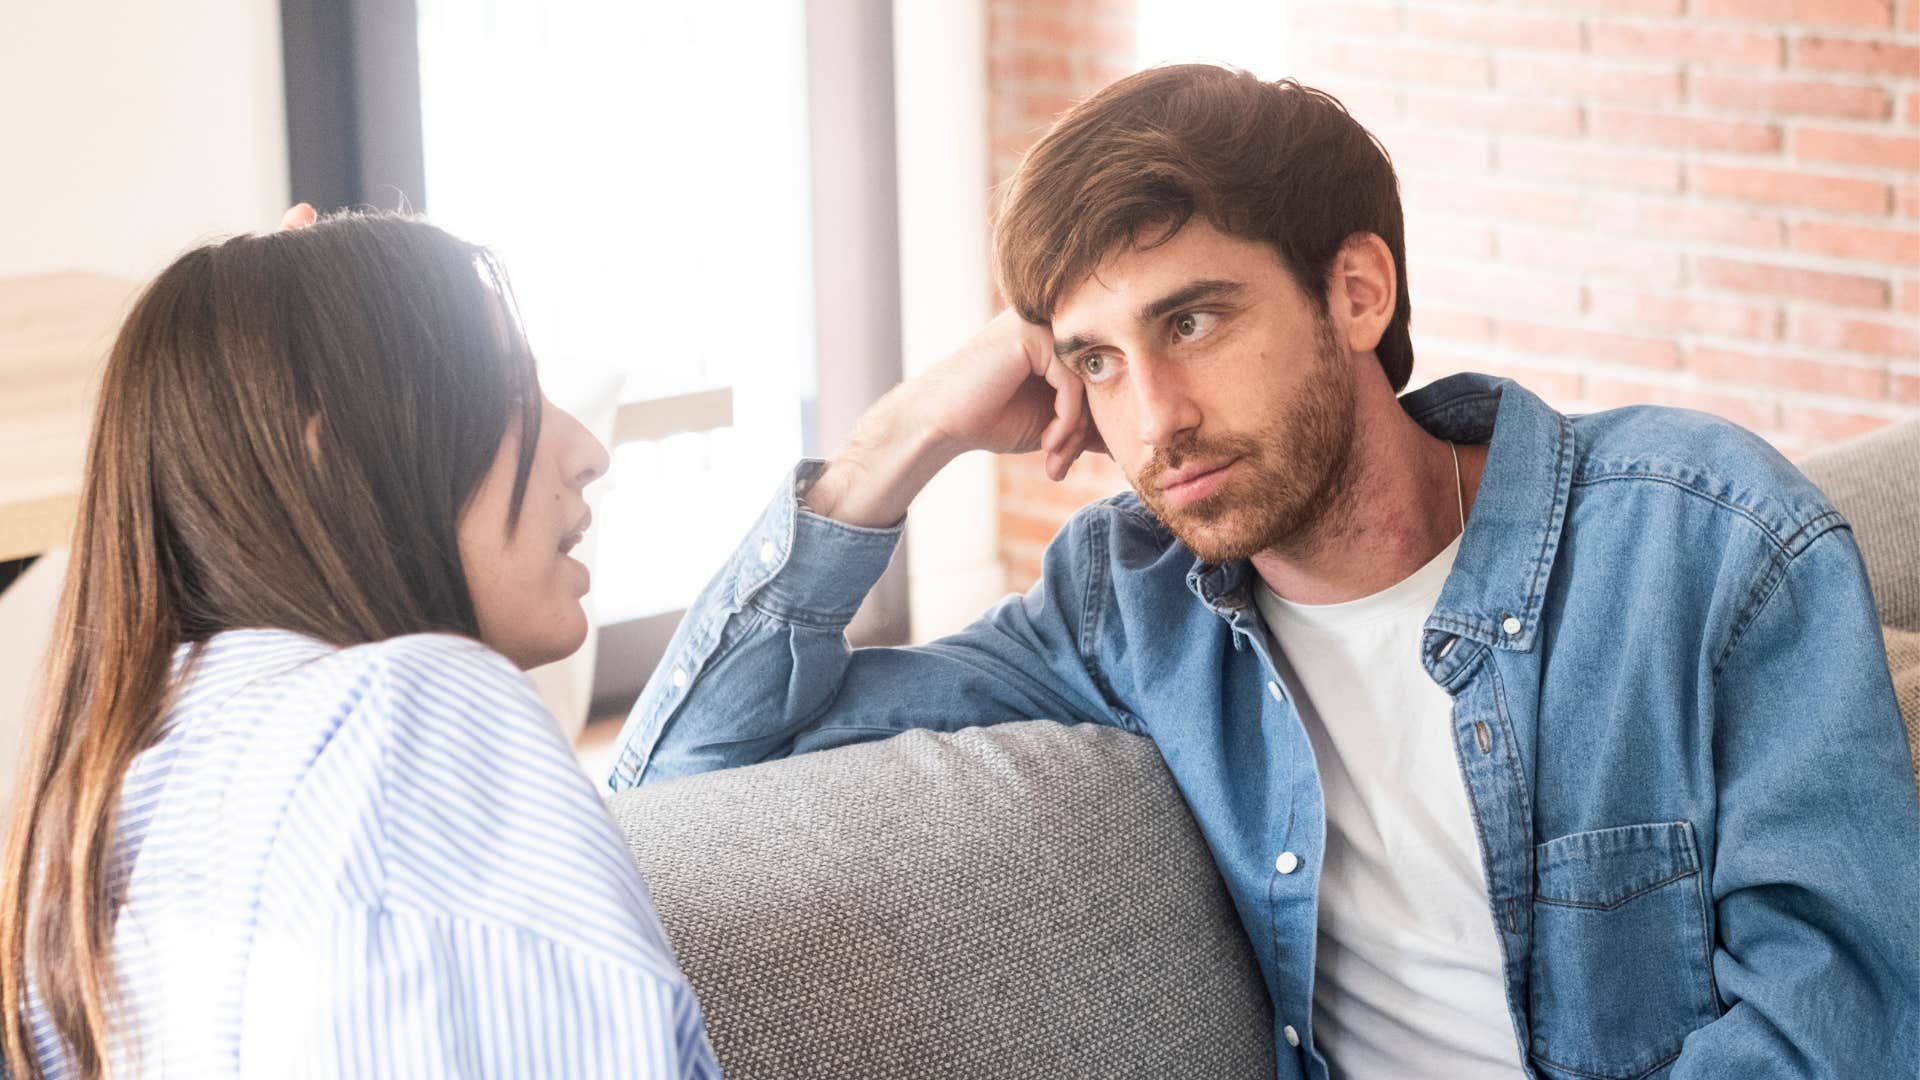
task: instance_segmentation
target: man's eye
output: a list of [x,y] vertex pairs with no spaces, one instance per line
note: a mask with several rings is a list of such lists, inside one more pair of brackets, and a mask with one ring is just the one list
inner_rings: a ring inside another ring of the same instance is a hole
[[1172,326],[1177,339],[1191,339],[1205,333],[1216,322],[1217,316],[1211,313],[1191,312],[1177,316]]
[[1104,380],[1111,371],[1111,361],[1107,355],[1095,353],[1085,356],[1080,363],[1080,373],[1082,380],[1090,382],[1098,382]]

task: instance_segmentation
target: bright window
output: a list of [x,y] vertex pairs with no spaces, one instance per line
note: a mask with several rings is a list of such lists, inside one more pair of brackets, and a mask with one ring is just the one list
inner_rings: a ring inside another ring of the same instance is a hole
[[802,449],[803,409],[815,398],[803,0],[761,0],[663,6],[570,0],[418,0],[426,202],[436,223],[497,250],[509,269],[550,397],[608,431],[609,406],[688,394],[719,408],[626,412],[694,429],[667,436],[643,423],[640,438],[614,448],[615,468],[599,497],[595,605],[601,624],[685,607],[722,560]]

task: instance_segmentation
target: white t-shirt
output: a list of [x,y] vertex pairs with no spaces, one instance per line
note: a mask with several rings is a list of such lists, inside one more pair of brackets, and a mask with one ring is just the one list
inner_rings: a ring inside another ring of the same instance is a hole
[[1412,576],[1372,596],[1332,605],[1295,605],[1260,586],[1257,605],[1278,645],[1276,660],[1294,696],[1317,759],[1326,805],[1327,841],[1321,884],[1314,999],[1316,1044],[1338,1077],[1522,1077],[1518,1046],[1507,1006],[1502,963],[1473,821],[1452,743],[1452,698],[1431,680],[1420,660],[1422,625],[1436,604],[1458,551],[1457,540]]

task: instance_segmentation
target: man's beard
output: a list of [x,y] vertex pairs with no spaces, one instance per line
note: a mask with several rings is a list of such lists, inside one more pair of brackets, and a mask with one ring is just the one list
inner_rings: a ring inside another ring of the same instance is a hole
[[[1134,487],[1151,512],[1202,560],[1215,565],[1246,559],[1264,550],[1299,550],[1312,546],[1344,486],[1351,455],[1356,394],[1348,357],[1338,343],[1329,320],[1317,319],[1315,369],[1298,398],[1286,403],[1273,421],[1252,435],[1224,434],[1209,438],[1197,438],[1159,449],[1133,479]],[[1159,495],[1163,476],[1188,461],[1223,462],[1238,458],[1241,466],[1227,484],[1198,501],[1179,507],[1168,506]]]

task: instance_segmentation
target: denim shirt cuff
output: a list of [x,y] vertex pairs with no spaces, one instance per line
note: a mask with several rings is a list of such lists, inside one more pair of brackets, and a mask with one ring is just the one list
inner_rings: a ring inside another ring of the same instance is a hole
[[827,465],[824,461],[807,458],[794,467],[783,496],[778,496],[766,510],[734,563],[740,568],[739,598],[774,616],[815,625],[845,626],[888,566],[902,534],[902,526],[879,529],[850,525],[814,513],[805,507],[801,497]]

